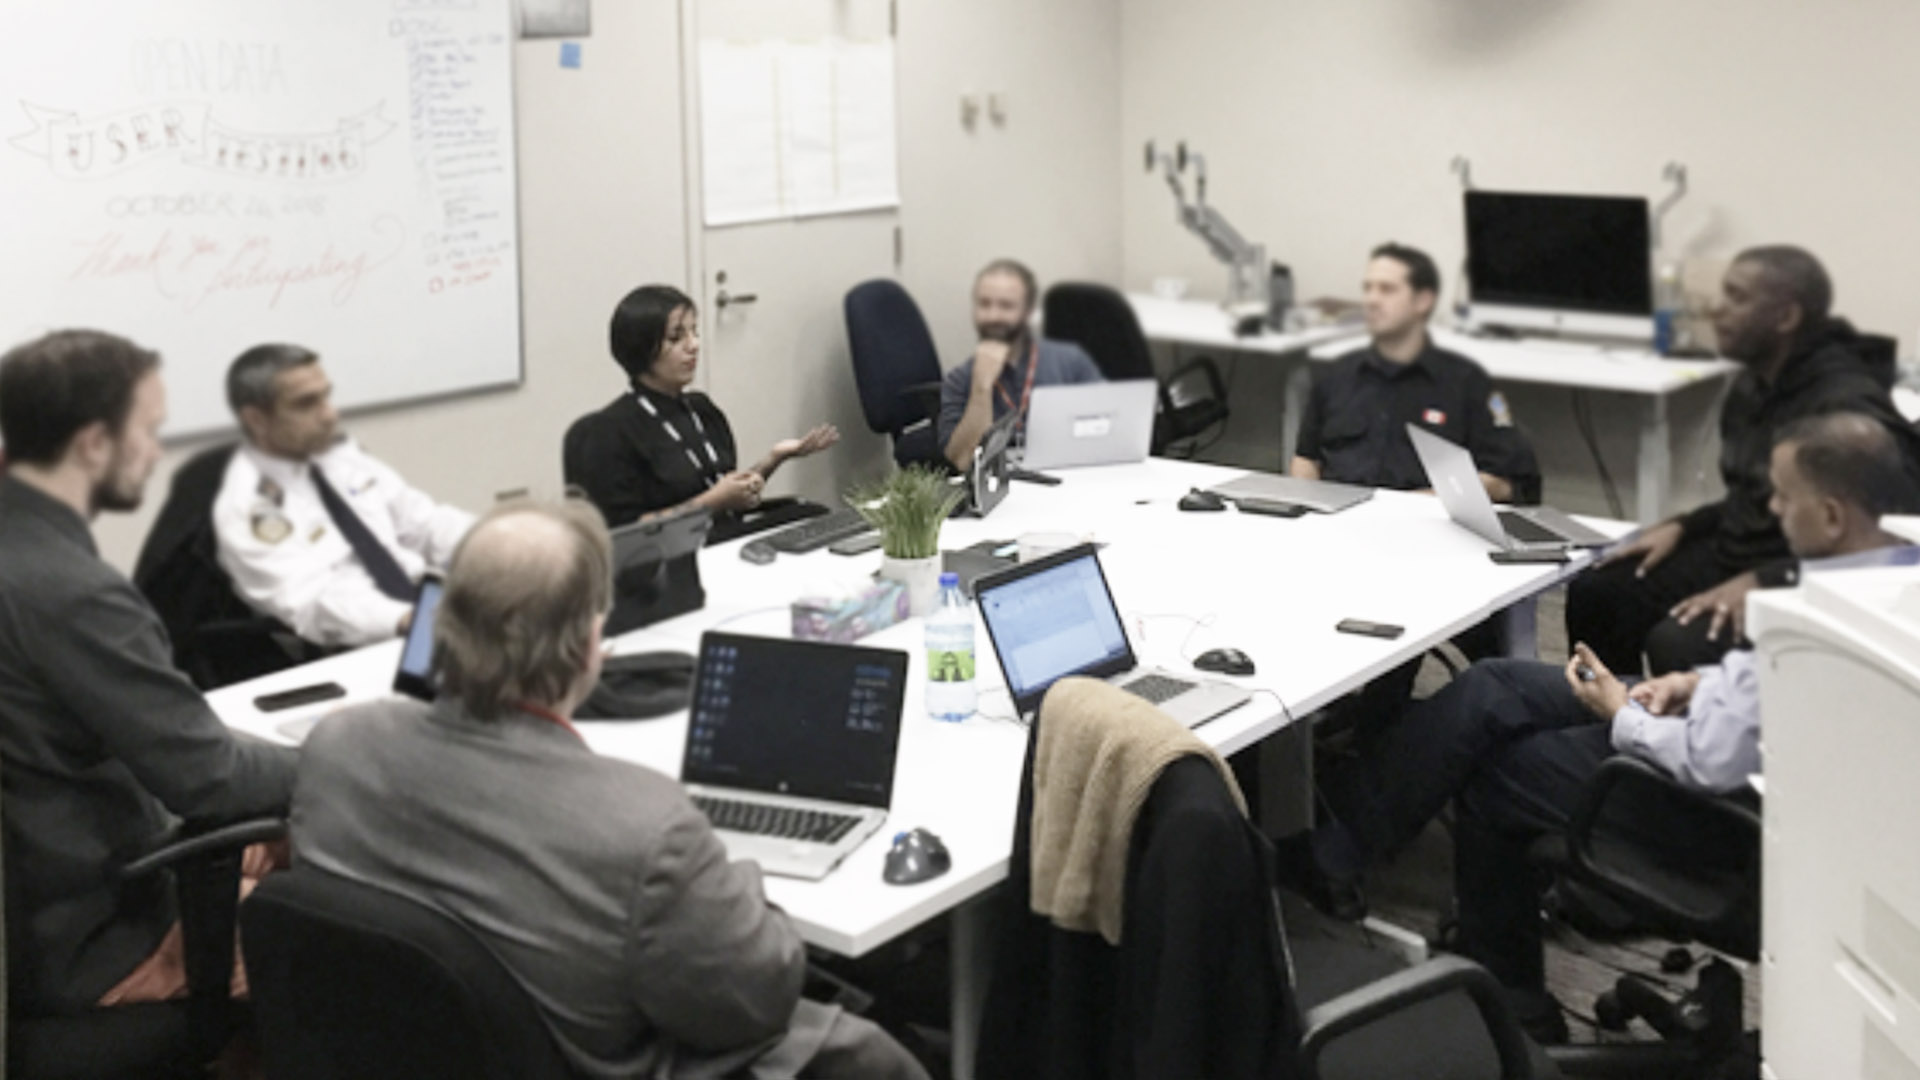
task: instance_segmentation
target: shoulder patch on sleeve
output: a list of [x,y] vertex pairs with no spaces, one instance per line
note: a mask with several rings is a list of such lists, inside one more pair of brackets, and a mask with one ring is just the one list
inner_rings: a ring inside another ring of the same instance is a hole
[[1513,426],[1511,410],[1502,393],[1495,391],[1490,396],[1488,400],[1488,406],[1495,427],[1506,428]]

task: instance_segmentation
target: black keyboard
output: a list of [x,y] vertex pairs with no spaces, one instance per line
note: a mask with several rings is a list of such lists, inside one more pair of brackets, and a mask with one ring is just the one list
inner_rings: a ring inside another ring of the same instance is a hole
[[1198,684],[1165,676],[1150,674],[1131,681],[1123,685],[1121,689],[1140,697],[1152,704],[1158,705],[1178,695],[1194,688]]
[[855,510],[847,508],[804,520],[766,536],[764,541],[777,552],[789,554],[806,553],[825,547],[837,541],[870,531],[873,527]]
[[860,816],[695,796],[692,801],[716,829],[826,844],[836,843],[860,822]]
[[1498,519],[1509,536],[1515,540],[1525,543],[1543,543],[1564,542],[1564,537],[1525,516],[1511,512],[1498,512]]

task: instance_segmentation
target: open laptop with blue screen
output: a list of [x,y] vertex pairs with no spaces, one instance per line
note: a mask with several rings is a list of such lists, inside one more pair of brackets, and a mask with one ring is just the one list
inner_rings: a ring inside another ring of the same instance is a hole
[[890,807],[907,672],[907,654],[897,650],[709,632],[702,637],[680,777],[697,807],[709,818],[732,857],[754,861],[767,873],[811,879],[821,879],[883,823]]
[[978,580],[974,594],[1017,710],[1024,717],[1034,713],[1049,686],[1063,677],[1078,675],[1101,678],[1154,704],[1190,728],[1238,707],[1252,696],[1246,691],[1224,682],[1192,680],[1170,672],[1139,668],[1093,545],[1077,546]]

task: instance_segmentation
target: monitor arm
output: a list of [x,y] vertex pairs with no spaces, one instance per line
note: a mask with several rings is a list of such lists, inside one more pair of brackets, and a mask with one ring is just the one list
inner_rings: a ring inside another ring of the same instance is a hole
[[[1266,303],[1266,255],[1263,245],[1251,243],[1216,209],[1206,202],[1207,176],[1205,158],[1197,153],[1189,154],[1185,142],[1178,143],[1175,152],[1158,151],[1150,140],[1145,146],[1145,164],[1149,173],[1159,168],[1176,200],[1179,221],[1188,230],[1200,238],[1215,258],[1229,267],[1231,272],[1229,304]],[[1182,177],[1191,163],[1194,172],[1194,199],[1188,200]]]

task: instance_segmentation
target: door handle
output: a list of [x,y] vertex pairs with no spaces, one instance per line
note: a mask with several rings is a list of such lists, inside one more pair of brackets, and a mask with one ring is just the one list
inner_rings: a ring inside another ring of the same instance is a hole
[[716,307],[723,310],[731,305],[742,305],[756,303],[758,294],[750,293],[731,294],[722,286],[717,292],[715,298]]

